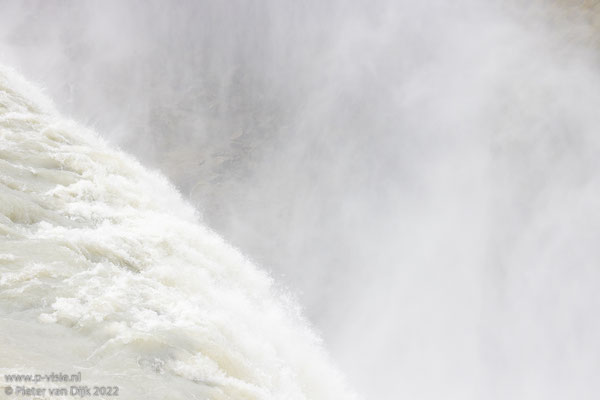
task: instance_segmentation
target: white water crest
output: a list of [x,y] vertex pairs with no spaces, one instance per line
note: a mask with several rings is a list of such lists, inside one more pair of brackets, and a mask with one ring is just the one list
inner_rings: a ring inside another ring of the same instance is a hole
[[82,384],[118,386],[123,399],[354,399],[321,347],[318,337],[312,332],[292,301],[275,289],[269,276],[254,266],[220,237],[199,223],[195,211],[161,175],[147,170],[132,158],[107,146],[96,134],[57,115],[50,101],[12,70],[2,68],[0,76],[0,374],[45,374],[55,371],[82,373]]

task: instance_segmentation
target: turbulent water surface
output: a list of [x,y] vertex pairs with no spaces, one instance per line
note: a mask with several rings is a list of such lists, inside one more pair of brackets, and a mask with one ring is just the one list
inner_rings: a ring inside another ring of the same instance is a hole
[[[96,130],[109,145],[84,128],[59,117],[47,100],[12,72],[0,72],[0,383],[6,374],[82,373],[81,385],[119,385],[121,399],[344,399],[351,396],[287,293],[292,293],[357,396],[377,400],[528,400],[599,399],[600,377],[600,211],[600,0],[224,0],[26,0],[0,0],[0,60],[43,86],[62,114]],[[113,145],[135,156],[141,164],[112,149]],[[166,175],[178,192],[148,166]],[[244,252],[237,253],[212,230]]]
[[[82,384],[119,386],[121,399],[351,399],[335,369],[330,364],[317,339],[299,315],[296,306],[273,288],[270,278],[212,232],[197,223],[195,212],[162,176],[149,171],[123,153],[111,149],[93,133],[57,115],[49,101],[14,72],[0,68],[0,374],[82,373]],[[43,387],[63,387],[57,382]]]

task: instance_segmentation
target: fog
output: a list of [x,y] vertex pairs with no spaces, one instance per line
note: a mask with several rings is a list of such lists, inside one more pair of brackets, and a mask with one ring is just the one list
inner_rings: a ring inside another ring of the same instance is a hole
[[272,275],[283,290],[293,293],[351,385],[366,399],[596,398],[600,390],[598,306],[600,217],[596,206],[600,188],[599,164],[600,82],[593,2],[579,8],[575,2],[425,1],[302,1],[0,1],[0,59],[43,87],[64,114],[96,130],[105,138],[166,175],[200,212],[204,222]]

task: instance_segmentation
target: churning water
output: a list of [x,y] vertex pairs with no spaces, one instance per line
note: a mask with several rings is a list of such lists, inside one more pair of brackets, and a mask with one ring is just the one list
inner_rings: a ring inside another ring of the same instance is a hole
[[302,319],[293,303],[272,287],[271,279],[215,234],[198,223],[193,207],[189,206],[161,175],[148,171],[129,156],[111,149],[91,131],[59,117],[48,100],[12,71],[0,69],[0,369],[2,374],[47,374],[60,368],[64,373],[82,373],[83,383],[119,387],[121,399],[337,399],[352,398],[320,347],[318,340]]
[[[600,212],[600,61],[598,1],[587,0],[258,0],[112,0],[94,1],[0,0],[0,59],[47,87],[62,114],[96,127],[103,137],[165,173],[194,207],[187,205],[164,179],[106,144],[82,127],[59,117],[48,100],[12,72],[0,72],[0,382],[5,374],[82,373],[82,385],[119,386],[122,399],[335,399],[352,398],[295,305],[277,285],[289,284],[352,387],[366,399],[408,399],[597,399],[600,392]],[[206,227],[210,226],[274,274],[276,284]]]

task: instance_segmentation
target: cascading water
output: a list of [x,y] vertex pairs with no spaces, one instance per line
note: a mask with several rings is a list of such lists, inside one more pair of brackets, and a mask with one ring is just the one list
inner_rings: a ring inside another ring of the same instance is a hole
[[[82,374],[83,384],[119,387],[120,399],[337,399],[352,398],[292,301],[273,287],[271,279],[211,231],[199,224],[193,208],[189,206],[161,175],[146,170],[131,157],[111,149],[92,132],[57,115],[49,101],[14,72],[0,68],[0,374],[46,374],[58,370]],[[59,388],[63,385],[53,382],[36,387]],[[47,390],[44,397],[53,398]]]
[[[600,139],[599,8],[596,1],[564,0],[258,0],[102,0],[0,0],[0,62],[15,67],[48,90],[60,111],[101,133],[102,137],[167,175],[191,207],[160,177],[104,144],[93,134],[57,116],[48,102],[13,73],[2,70],[0,117],[0,380],[7,374],[82,373],[81,385],[120,386],[120,398],[338,399],[351,397],[287,294],[204,226],[215,230],[289,287],[351,385],[364,399],[499,399],[596,399],[600,391],[600,294],[600,212]],[[60,381],[36,384],[60,389]]]

